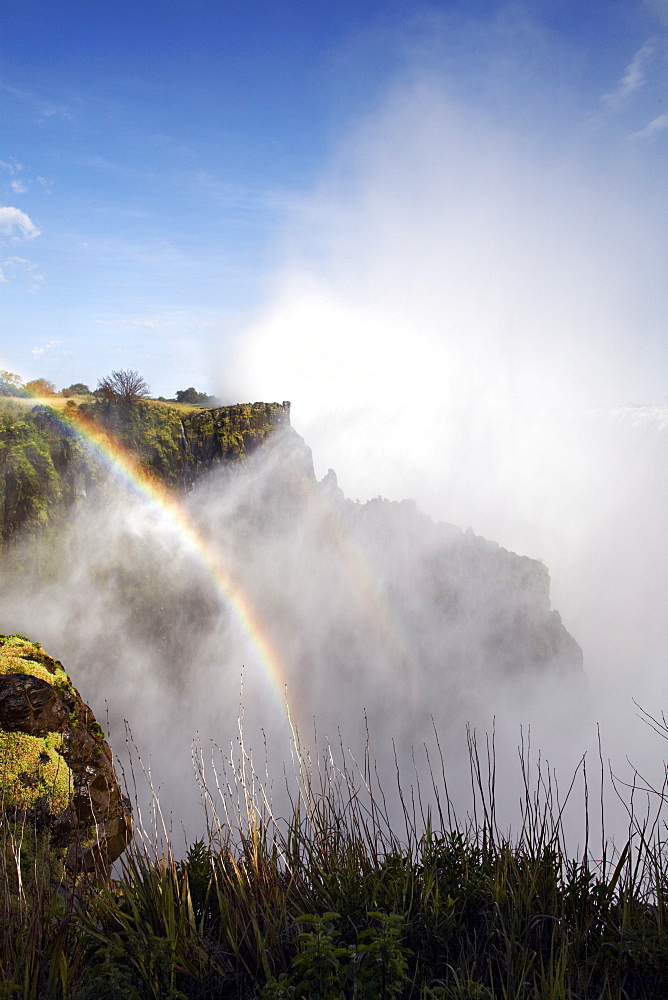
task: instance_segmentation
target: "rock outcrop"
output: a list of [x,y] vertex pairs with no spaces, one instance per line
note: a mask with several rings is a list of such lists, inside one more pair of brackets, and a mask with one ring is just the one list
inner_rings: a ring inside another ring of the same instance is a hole
[[[542,562],[507,550],[494,541],[445,523],[436,523],[419,511],[413,501],[393,502],[378,497],[363,505],[341,504],[351,530],[369,562],[379,568],[390,563],[393,575],[386,586],[395,616],[404,620],[419,652],[418,659],[421,664],[447,665],[450,676],[459,666],[472,681],[477,671],[495,678],[552,673],[583,677],[583,653],[551,604],[549,571]],[[326,485],[331,494],[334,481],[330,475]]]
[[49,850],[59,855],[71,872],[92,871],[104,874],[128,845],[132,836],[132,820],[129,802],[123,795],[114,769],[111,751],[91,710],[83,701],[60,662],[47,655],[40,645],[18,635],[0,635],[0,808],[3,820],[27,830],[48,834]]
[[290,427],[290,402],[278,403],[256,402],[191,412],[183,421],[183,445],[186,457],[186,484],[190,485],[203,474],[226,463],[237,462],[249,456],[271,436],[277,427]]
[[318,486],[345,525],[358,550],[381,583],[395,619],[405,621],[420,663],[461,662],[471,673],[477,664],[491,664],[495,676],[554,671],[577,675],[583,674],[583,652],[551,604],[549,570],[541,561],[507,550],[494,541],[447,523],[436,522],[419,510],[414,500],[392,501],[378,497],[361,504],[347,499],[338,484],[335,472],[330,468]]

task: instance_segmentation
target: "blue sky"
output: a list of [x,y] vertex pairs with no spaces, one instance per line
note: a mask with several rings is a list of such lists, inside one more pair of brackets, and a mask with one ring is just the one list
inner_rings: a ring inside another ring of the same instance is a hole
[[[137,368],[158,395],[190,386],[215,393],[226,390],[226,363],[243,370],[244,342],[255,339],[267,316],[275,317],[294,269],[337,270],[337,233],[368,209],[381,159],[387,167],[402,147],[401,135],[390,129],[371,155],[367,136],[379,134],[402,93],[422,92],[422,101],[404,106],[405,121],[427,115],[424,131],[429,134],[430,93],[457,105],[460,123],[470,117],[496,131],[495,151],[512,148],[508,168],[536,178],[547,160],[564,165],[553,178],[591,205],[587,191],[605,190],[600,212],[619,202],[630,232],[644,231],[643,245],[631,249],[644,293],[626,303],[645,343],[645,375],[628,384],[628,393],[661,393],[657,372],[666,360],[666,258],[668,114],[668,2],[607,2],[419,3],[396,0],[308,0],[280,4],[243,0],[4,0],[0,41],[0,267],[0,366],[30,378],[44,376],[61,387],[80,380],[91,385],[113,368]],[[248,366],[232,385],[259,398],[265,385]],[[608,284],[630,271],[622,258],[610,270]],[[504,199],[509,176],[502,174],[498,199]],[[336,338],[336,330],[309,335]],[[480,244],[466,249],[474,260]]]

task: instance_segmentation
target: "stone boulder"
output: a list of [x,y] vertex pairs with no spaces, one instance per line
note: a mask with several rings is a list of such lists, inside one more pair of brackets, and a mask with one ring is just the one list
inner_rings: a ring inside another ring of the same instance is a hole
[[3,824],[48,836],[50,851],[61,857],[66,867],[73,873],[88,871],[104,875],[129,844],[132,836],[132,821],[129,801],[122,793],[113,765],[112,753],[91,710],[83,701],[60,662],[47,655],[40,645],[18,635],[0,635],[0,808]]

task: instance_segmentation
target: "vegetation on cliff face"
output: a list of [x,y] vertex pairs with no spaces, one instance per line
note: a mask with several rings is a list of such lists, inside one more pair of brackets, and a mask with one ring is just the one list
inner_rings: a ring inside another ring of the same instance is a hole
[[144,469],[171,488],[185,488],[216,464],[242,462],[280,426],[289,426],[289,404],[248,404],[201,411],[140,399],[131,401],[90,399],[79,404],[70,401],[62,414],[43,406],[27,407],[26,402],[7,398],[0,405],[0,540],[7,541],[21,529],[44,527],[58,512],[81,496],[101,479],[99,463],[83,444],[77,426],[77,413],[101,427],[133,452]]
[[59,472],[63,465],[70,466],[77,453],[76,444],[61,434],[54,435],[47,422],[40,418],[40,413],[27,412],[18,404],[5,402],[0,409],[0,538],[7,541],[20,527],[44,525],[55,510],[68,497],[70,477]]
[[184,482],[186,460],[182,442],[182,415],[176,408],[139,399],[131,404],[110,400],[83,403],[79,409],[84,416],[107,431],[134,453],[145,470],[153,474],[169,486],[180,487]]
[[62,749],[62,736],[56,733],[48,733],[41,737],[36,737],[23,733],[5,733],[0,730],[0,757],[3,761],[0,776],[0,786],[6,807],[24,810],[34,808],[41,799],[47,798],[53,813],[61,813],[71,801],[71,773],[59,754]]
[[190,413],[183,421],[184,442],[188,461],[189,474],[194,480],[216,465],[242,460],[252,453],[270,437],[278,427],[288,427],[290,422],[290,402],[277,403],[263,403],[241,404]]

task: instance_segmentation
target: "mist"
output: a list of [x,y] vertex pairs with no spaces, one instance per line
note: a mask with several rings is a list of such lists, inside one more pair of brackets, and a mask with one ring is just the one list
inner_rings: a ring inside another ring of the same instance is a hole
[[[340,747],[349,764],[375,758],[379,778],[394,787],[397,765],[408,783],[426,775],[425,742],[436,752],[436,733],[451,764],[450,789],[463,795],[469,784],[466,750],[466,724],[488,731],[499,718],[500,751],[513,753],[522,706],[549,695],[562,683],[586,696],[576,648],[550,616],[542,569],[452,525],[436,524],[410,501],[396,503],[378,498],[362,505],[345,498],[331,471],[320,484],[313,477],[310,448],[286,430],[239,469],[210,472],[183,501],[210,554],[215,552],[249,605],[260,629],[249,630],[229,589],[217,586],[200,551],[193,550],[178,521],[110,475],[49,534],[21,539],[5,554],[0,596],[4,628],[31,636],[62,660],[108,733],[142,815],[150,815],[152,782],[170,826],[200,835],[203,821],[192,758],[193,742],[219,763],[239,755],[241,738],[261,773],[271,773],[276,804],[286,804],[284,768],[290,769],[292,740],[308,748]],[[532,620],[559,640],[553,659],[533,655]],[[571,711],[557,714],[561,731],[574,722]],[[529,638],[513,623],[518,612],[526,618]],[[515,580],[526,574],[530,582],[523,597]]]
[[[236,744],[240,714],[257,760],[267,749],[278,787],[289,752],[285,698],[304,738],[340,741],[361,759],[368,719],[372,750],[391,779],[395,749],[408,782],[434,724],[443,740],[454,794],[464,796],[468,783],[465,735],[467,721],[482,733],[496,729],[500,760],[510,768],[527,726],[565,783],[583,754],[598,755],[598,723],[604,755],[617,773],[628,773],[628,760],[652,777],[662,773],[662,744],[639,717],[633,700],[655,715],[667,702],[668,594],[666,340],[666,199],[646,150],[628,139],[592,98],[591,112],[574,121],[565,70],[551,89],[536,57],[510,82],[529,36],[513,35],[509,67],[486,58],[500,39],[480,38],[478,93],[464,93],[420,46],[378,106],[360,115],[339,140],[328,176],[290,212],[281,247],[282,264],[254,320],[221,346],[219,391],[228,401],[291,399],[293,425],[311,449],[318,480],[334,468],[342,496],[330,479],[310,493],[293,467],[309,457],[280,443],[237,476],[210,476],[187,497],[188,510],[251,598],[281,662],[281,681],[270,679],[230,608],[170,522],[113,481],[70,513],[49,566],[32,543],[20,549],[0,595],[5,630],[24,631],[61,659],[99,718],[108,706],[112,743],[123,761],[124,718],[176,824],[189,825],[199,799],[189,754],[193,738],[223,748]],[[552,605],[583,650],[586,684],[559,675],[499,677],[493,657],[481,655],[475,626],[444,631],[415,570],[444,540],[470,527],[475,535],[545,564],[550,573]],[[387,505],[380,498],[415,501],[418,510]],[[507,793],[508,822],[517,800]]]
[[[421,510],[545,562],[551,573],[553,603],[582,647],[590,691],[588,718],[577,739],[584,752],[599,722],[606,755],[649,768],[661,750],[638,718],[634,700],[653,713],[665,706],[668,588],[666,336],[666,199],[659,169],[665,150],[643,143],[627,115],[615,119],[608,102],[592,94],[586,112],[575,115],[571,53],[518,24],[500,64],[500,32],[474,38],[474,56],[482,66],[476,95],[462,93],[451,67],[473,36],[455,32],[442,48],[444,71],[423,48],[377,109],[349,127],[323,183],[296,207],[285,243],[285,262],[264,308],[239,338],[232,371],[226,359],[222,385],[263,398],[279,393],[293,400],[293,423],[313,448],[316,472],[334,467],[349,497],[414,497]],[[566,759],[563,739],[548,736],[551,714],[578,700],[565,690],[550,707],[524,707],[524,722],[542,730],[553,759]]]

